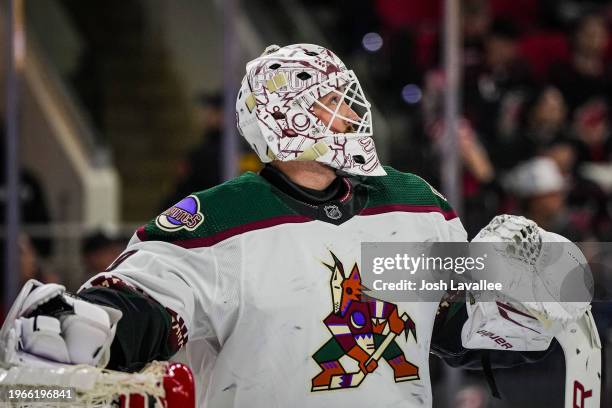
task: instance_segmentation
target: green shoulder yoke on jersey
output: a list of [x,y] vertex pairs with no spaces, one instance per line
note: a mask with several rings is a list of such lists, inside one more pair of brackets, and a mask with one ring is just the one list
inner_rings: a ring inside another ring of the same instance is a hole
[[272,187],[255,173],[247,172],[239,177],[207,190],[195,193],[183,199],[137,231],[137,235],[141,240],[152,241],[166,241],[185,247],[200,247],[213,245],[232,236],[249,231],[286,223],[294,223],[312,221],[307,217],[299,214],[281,201],[272,192]]
[[448,220],[455,218],[456,214],[443,196],[422,178],[413,174],[401,172],[390,167],[384,166],[387,176],[379,177],[368,177],[364,183],[368,190],[368,200],[365,208],[361,211],[361,215],[371,215],[394,211],[415,212],[437,212],[441,214]]

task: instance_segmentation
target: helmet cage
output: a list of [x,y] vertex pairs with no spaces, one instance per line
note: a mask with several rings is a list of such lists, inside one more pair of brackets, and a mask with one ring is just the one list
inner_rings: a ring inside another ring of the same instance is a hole
[[[314,106],[329,113],[330,117],[327,124],[316,136],[321,137],[332,137],[341,134],[346,137],[365,137],[372,136],[371,106],[364,94],[361,86],[356,76],[352,70],[331,74],[327,80],[316,85],[312,88],[307,89],[302,96],[295,99],[301,107],[320,123],[320,119],[314,113]],[[332,130],[333,123],[338,120],[343,121],[351,131],[345,132],[336,132]],[[330,93],[335,95],[338,99],[331,107],[321,101],[322,98],[327,97]],[[345,104],[354,115],[346,116],[341,113],[341,107]]]

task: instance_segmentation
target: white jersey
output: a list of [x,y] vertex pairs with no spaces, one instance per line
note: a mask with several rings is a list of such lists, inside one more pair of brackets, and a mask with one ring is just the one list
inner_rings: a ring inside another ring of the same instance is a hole
[[[120,280],[141,289],[173,314],[173,341],[184,346],[175,358],[191,366],[196,378],[198,407],[276,407],[431,407],[432,401],[428,359],[437,302],[389,303],[359,296],[360,244],[366,242],[466,241],[466,232],[444,199],[419,177],[387,168],[388,176],[370,178],[358,185],[347,178],[348,190],[346,196],[318,207],[297,202],[256,174],[249,173],[215,188],[189,196],[137,232],[124,253],[107,271],[88,282]],[[378,367],[359,378],[360,362],[372,355],[387,336],[393,340],[378,361]],[[397,314],[409,316],[408,337],[390,334],[397,324]]]

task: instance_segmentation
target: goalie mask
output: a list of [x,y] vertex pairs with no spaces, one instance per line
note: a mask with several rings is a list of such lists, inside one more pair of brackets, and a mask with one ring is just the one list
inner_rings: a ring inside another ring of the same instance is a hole
[[[238,130],[258,155],[262,162],[299,160],[320,162],[351,174],[370,176],[380,176],[386,174],[379,162],[372,137],[372,118],[370,106],[353,71],[347,69],[341,60],[332,52],[324,47],[308,44],[298,44],[282,47],[272,45],[259,57],[248,63],[236,104]],[[338,131],[338,123],[343,131]]]

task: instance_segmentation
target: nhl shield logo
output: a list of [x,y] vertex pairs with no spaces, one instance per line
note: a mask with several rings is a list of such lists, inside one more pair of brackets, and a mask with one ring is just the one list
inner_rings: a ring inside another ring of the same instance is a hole
[[337,205],[326,205],[324,208],[325,213],[328,218],[335,220],[339,219],[343,216],[340,210]]

